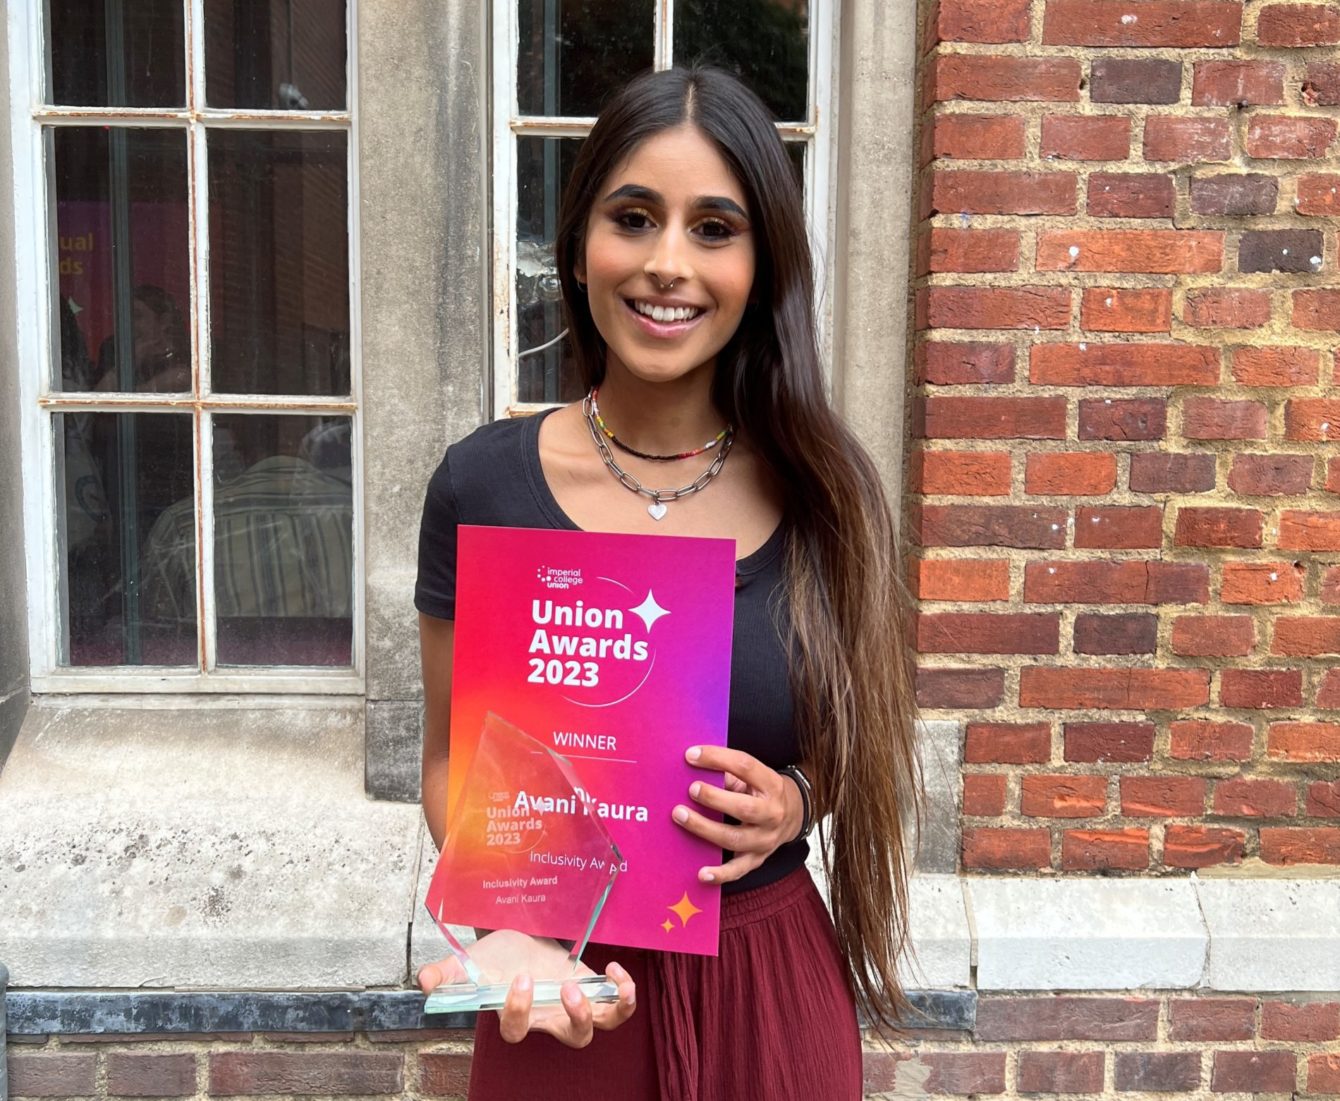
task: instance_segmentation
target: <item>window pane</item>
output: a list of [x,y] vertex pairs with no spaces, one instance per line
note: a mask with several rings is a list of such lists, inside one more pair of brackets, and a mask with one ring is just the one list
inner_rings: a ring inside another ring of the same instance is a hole
[[605,100],[638,72],[652,67],[654,56],[655,12],[654,0],[518,0],[519,44],[517,98],[521,114],[552,116],[595,116]]
[[182,0],[48,0],[51,70],[51,102],[55,104],[92,107],[183,107],[186,99]]
[[220,665],[283,665],[350,666],[352,649],[353,550],[350,419],[305,416],[215,415],[215,578],[218,621],[218,660]]
[[204,0],[206,100],[213,107],[296,110],[343,110],[345,106],[346,22],[345,5],[341,0]]
[[55,415],[54,429],[59,451],[58,478],[63,617],[69,631],[60,661],[75,666],[122,665],[193,665],[197,662],[192,416],[168,413],[72,413]]
[[184,131],[146,129],[58,127],[51,130],[56,207],[60,379],[56,383],[61,390],[148,391],[189,391],[191,366],[186,143]]
[[518,204],[517,215],[517,261],[516,284],[518,327],[517,355],[518,397],[521,402],[556,402],[573,400],[581,395],[568,341],[564,340],[539,352],[563,330],[561,298],[554,257],[555,228],[562,189],[571,173],[582,140],[522,137],[517,139]]
[[805,121],[808,117],[808,0],[674,0],[674,60],[677,65],[714,64],[735,72],[757,93],[781,121]]
[[347,220],[346,135],[342,132],[267,132],[216,130],[209,135],[212,382],[215,391],[234,393],[340,395],[349,393],[349,286]]
[[797,183],[803,192],[805,187],[805,160],[807,153],[808,143],[804,141],[790,141],[785,143],[785,149],[791,161],[795,174]]

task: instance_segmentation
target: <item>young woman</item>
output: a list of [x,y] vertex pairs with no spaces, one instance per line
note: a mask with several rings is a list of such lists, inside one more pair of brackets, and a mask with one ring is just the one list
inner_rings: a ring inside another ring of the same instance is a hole
[[[561,1008],[532,1009],[529,984],[518,980],[497,1025],[481,1019],[476,1040],[470,1098],[577,1097],[583,1090],[636,1099],[857,1098],[862,1091],[856,996],[876,1022],[890,1024],[902,1002],[895,965],[906,936],[905,848],[919,790],[912,736],[913,705],[893,526],[879,480],[867,456],[827,404],[815,333],[812,268],[797,181],[767,109],[743,84],[721,71],[701,69],[652,73],[634,80],[607,106],[584,144],[563,199],[556,249],[570,338],[588,393],[583,401],[535,418],[489,424],[450,449],[427,490],[417,590],[427,714],[422,785],[425,814],[439,844],[444,829],[456,525],[463,522],[734,539],[738,559],[728,748],[684,746],[688,759],[727,784],[694,783],[672,813],[676,823],[724,849],[723,861],[698,873],[724,890],[719,957],[704,958],[592,946],[585,959],[620,984],[619,1003],[592,1007],[571,987]],[[832,920],[804,867],[809,827],[821,815]],[[443,970],[431,965],[419,977],[425,990],[440,982]],[[703,808],[725,813],[725,824],[702,815]]]

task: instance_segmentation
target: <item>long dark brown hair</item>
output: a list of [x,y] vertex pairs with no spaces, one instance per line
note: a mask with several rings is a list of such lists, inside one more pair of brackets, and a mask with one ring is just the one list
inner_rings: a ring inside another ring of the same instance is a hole
[[578,156],[561,205],[555,250],[568,326],[584,385],[599,384],[605,370],[605,348],[576,275],[589,213],[608,175],[648,137],[688,122],[715,144],[747,196],[757,258],[752,298],[738,329],[717,360],[712,397],[723,417],[740,428],[787,489],[786,581],[789,599],[793,686],[804,758],[813,771],[819,810],[831,816],[820,838],[837,935],[858,991],[874,1021],[891,1026],[905,1005],[896,966],[907,940],[907,868],[918,811],[920,780],[914,742],[914,704],[904,598],[892,516],[873,463],[827,402],[814,320],[814,278],[800,188],[767,107],[736,78],[718,69],[694,68],[643,74],[606,105]]

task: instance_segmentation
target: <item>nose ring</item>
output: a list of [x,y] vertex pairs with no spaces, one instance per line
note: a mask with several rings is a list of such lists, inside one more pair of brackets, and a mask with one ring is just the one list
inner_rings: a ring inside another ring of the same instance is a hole
[[659,276],[653,274],[653,278],[657,280],[658,288],[662,291],[667,291],[672,290],[679,279],[678,277],[671,279],[668,284],[662,281]]

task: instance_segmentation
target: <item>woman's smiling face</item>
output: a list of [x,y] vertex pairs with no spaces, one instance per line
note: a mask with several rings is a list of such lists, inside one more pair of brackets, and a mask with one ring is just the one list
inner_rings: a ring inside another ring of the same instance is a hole
[[735,333],[750,298],[755,274],[755,253],[745,192],[718,151],[691,123],[649,137],[603,181],[586,223],[583,260],[575,267],[578,280],[585,282],[592,318],[607,346],[606,373],[623,368],[646,381],[669,381],[714,364],[717,355]]

